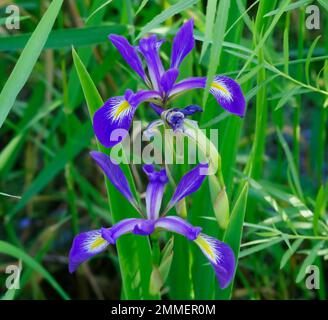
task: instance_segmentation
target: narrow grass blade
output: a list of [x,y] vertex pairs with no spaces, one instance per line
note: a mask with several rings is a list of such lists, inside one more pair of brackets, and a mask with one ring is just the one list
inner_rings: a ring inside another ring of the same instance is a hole
[[5,254],[16,258],[22,260],[24,263],[44,277],[44,279],[48,281],[50,285],[54,288],[63,299],[68,300],[70,299],[66,292],[64,291],[58,283],[46,269],[32,258],[28,255],[22,250],[6,242],[0,240],[0,252],[1,254]]
[[180,0],[180,1],[162,12],[151,20],[150,22],[143,27],[137,37],[137,39],[141,38],[143,36],[159,25],[166,20],[179,13],[191,7],[196,4],[199,0]]
[[40,54],[44,46],[55,21],[64,0],[54,0],[50,5],[28,42],[21,55],[15,67],[0,94],[0,128],[1,128],[15,101],[17,96],[27,81]]

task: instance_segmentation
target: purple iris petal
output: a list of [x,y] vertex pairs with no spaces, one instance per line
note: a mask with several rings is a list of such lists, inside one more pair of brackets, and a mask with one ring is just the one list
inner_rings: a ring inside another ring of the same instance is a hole
[[138,207],[137,202],[132,193],[128,182],[124,174],[119,165],[113,162],[110,157],[103,153],[97,151],[93,151],[89,153],[105,174],[110,181],[115,187],[133,206]]
[[142,235],[144,236],[149,235],[153,233],[155,229],[155,221],[153,220],[143,220],[136,224],[133,230],[133,233],[138,235]]
[[101,234],[103,238],[107,240],[109,244],[115,244],[117,239],[124,234],[128,233],[133,231],[136,225],[141,222],[145,220],[142,219],[130,218],[131,219],[126,219],[122,220],[116,224],[115,224],[110,228],[102,228],[101,230]]
[[147,174],[149,181],[146,192],[146,201],[147,215],[148,219],[158,219],[159,212],[161,205],[165,186],[168,182],[168,178],[165,169],[161,169],[160,171],[156,171],[153,165],[147,164],[143,166],[143,171]]
[[158,41],[156,35],[149,36],[151,37],[141,39],[139,43],[138,49],[142,54],[145,58],[149,76],[153,86],[154,90],[160,90],[160,80],[164,72],[164,68],[161,60],[159,54],[159,50],[161,46],[164,41],[162,40]]
[[153,103],[148,104],[150,105],[150,106],[157,114],[158,115],[160,116],[161,114],[164,110],[163,108]]
[[164,217],[160,218],[157,220],[155,225],[156,227],[165,229],[171,232],[179,233],[180,234],[184,236],[188,239],[192,241],[196,239],[201,231],[202,227],[195,227],[193,226],[185,220],[179,217],[173,216],[167,216],[169,217]]
[[95,134],[100,143],[106,147],[113,147],[125,138],[131,126],[134,115],[138,105],[145,101],[148,101],[154,99],[160,99],[159,94],[155,91],[149,91],[141,90],[134,94],[131,90],[127,90],[124,97],[120,96],[111,98],[105,102],[104,106],[97,110],[93,119],[93,126]]
[[184,24],[177,33],[173,40],[173,43],[171,57],[171,68],[178,68],[183,60],[189,53],[194,47],[195,43],[193,33],[194,22],[192,18]]
[[72,246],[69,255],[69,272],[72,273],[77,269],[79,265],[88,259],[101,252],[107,247],[109,243],[103,238],[102,239],[101,230],[90,231],[81,233],[74,238]]
[[182,109],[179,110],[186,116],[189,116],[194,114],[195,113],[199,112],[203,112],[203,110],[200,106],[196,105],[190,105]]
[[130,44],[126,38],[113,34],[108,37],[117,49],[125,60],[138,75],[146,82],[147,82],[147,77],[143,68],[142,62],[135,48]]
[[196,191],[199,189],[202,183],[206,176],[205,174],[208,168],[208,164],[207,164],[201,163],[203,164],[200,164],[183,176],[178,185],[170,201],[166,210],[166,211],[173,207],[173,206],[187,196]]
[[185,117],[184,112],[183,114],[182,110],[177,109],[173,109],[169,111],[168,111],[165,118],[166,120],[166,121],[173,130],[175,132],[181,130],[179,131],[183,131],[183,125]]
[[[245,113],[246,108],[246,104],[245,99],[240,86],[237,82],[230,78],[222,75],[216,75],[210,87],[210,92],[216,99],[219,104],[227,111],[238,116],[243,117]],[[206,88],[206,77],[195,77],[186,79],[174,85],[170,93],[170,97],[183,92],[194,89],[199,88]]]
[[178,77],[179,74],[179,70],[177,69],[173,68],[168,70],[162,75],[161,82],[162,89],[165,94],[167,94],[169,93]]
[[235,267],[235,259],[234,254],[231,248],[226,244],[212,237],[208,236],[204,234],[200,234],[194,242],[198,245],[206,257],[207,257],[214,269],[219,283],[220,288],[224,289],[229,285],[233,278]]

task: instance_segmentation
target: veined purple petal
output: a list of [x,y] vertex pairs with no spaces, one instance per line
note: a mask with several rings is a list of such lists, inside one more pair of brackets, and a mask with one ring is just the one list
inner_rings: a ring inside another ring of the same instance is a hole
[[189,53],[194,47],[195,43],[193,33],[194,22],[192,18],[184,24],[177,33],[173,40],[173,43],[171,57],[171,68],[178,68],[183,60]]
[[[245,114],[246,104],[245,99],[239,84],[231,78],[220,75],[216,75],[212,83],[210,88],[210,92],[216,99],[219,104],[227,111],[238,116],[243,117]],[[198,88],[206,88],[206,77],[195,77],[186,79],[174,85],[170,93],[170,97],[181,93],[190,90]]]
[[175,216],[166,216],[168,217],[163,217],[158,219],[155,224],[156,228],[162,228],[167,230],[171,232],[174,232],[180,234],[184,236],[188,239],[192,241],[196,239],[201,231],[201,227],[195,227],[193,226],[185,220],[179,217]]
[[109,148],[114,146],[123,140],[127,135],[132,123],[135,112],[139,104],[146,101],[154,99],[160,99],[159,94],[155,91],[148,91],[142,90],[134,94],[131,90],[127,90],[125,96],[120,96],[111,98],[99,109],[96,112],[93,119],[93,126],[95,134],[100,143],[106,147]]
[[109,244],[115,244],[117,239],[124,234],[126,234],[132,232],[137,224],[142,222],[145,219],[128,218],[130,219],[125,219],[115,224],[110,228],[102,228],[101,230],[101,234],[103,238],[107,240]]
[[179,74],[179,70],[174,68],[173,68],[166,71],[161,78],[161,83],[162,89],[166,96],[167,95],[168,95],[172,88],[174,84],[177,79]]
[[245,113],[246,104],[245,99],[239,84],[231,78],[224,76],[216,76],[213,81],[211,85],[210,93],[214,96],[219,104],[227,111],[238,116],[243,117]]
[[226,244],[212,237],[208,236],[204,234],[200,234],[196,240],[194,241],[200,248],[212,265],[215,271],[219,284],[220,288],[224,289],[229,285],[233,278],[235,267],[235,259],[234,254],[231,248]]
[[164,68],[159,54],[159,50],[161,46],[164,41],[162,40],[158,41],[156,35],[149,36],[151,37],[141,39],[139,43],[138,49],[142,54],[145,58],[149,76],[152,83],[154,89],[158,91],[160,90],[160,81],[162,76],[164,72]]
[[113,34],[108,37],[120,53],[124,59],[139,76],[147,83],[147,77],[143,68],[142,62],[135,48],[129,43],[127,39],[123,37],[118,35]]
[[72,246],[69,255],[69,272],[72,273],[77,269],[79,265],[88,259],[101,252],[107,247],[109,243],[103,238],[101,234],[101,230],[90,231],[81,233],[74,238]]
[[164,110],[163,108],[158,105],[157,105],[153,103],[148,104],[150,105],[150,106],[157,114],[158,115],[160,116],[161,114]]
[[148,219],[158,219],[159,212],[161,205],[165,186],[168,182],[168,178],[165,169],[161,169],[160,171],[156,171],[153,165],[147,164],[143,166],[143,171],[147,174],[149,181],[146,192],[146,201],[147,215]]
[[89,153],[105,174],[110,181],[115,187],[134,207],[138,207],[137,202],[132,193],[129,185],[128,181],[125,176],[119,165],[113,162],[110,157],[103,153],[97,151],[93,151]]
[[194,168],[182,177],[169,203],[167,208],[166,208],[165,212],[169,210],[171,208],[177,203],[187,196],[198,190],[206,176],[206,172],[208,168],[208,164],[202,163],[201,163]]

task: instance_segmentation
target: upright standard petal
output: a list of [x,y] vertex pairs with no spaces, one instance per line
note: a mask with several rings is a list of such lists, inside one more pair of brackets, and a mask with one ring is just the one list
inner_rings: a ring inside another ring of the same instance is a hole
[[193,33],[194,22],[192,18],[184,24],[177,33],[173,40],[173,43],[171,57],[171,68],[178,68],[183,60],[189,53],[194,47],[195,43]]
[[177,79],[179,74],[179,70],[174,68],[166,71],[161,78],[161,86],[163,91],[164,97],[165,99],[169,94],[169,93],[173,87],[173,86]]
[[165,211],[166,212],[182,199],[191,194],[199,189],[202,183],[206,176],[208,165],[207,163],[203,163],[201,164],[200,164],[183,176],[178,185]]
[[127,90],[124,97],[120,96],[111,98],[99,109],[96,112],[93,119],[93,126],[95,134],[101,144],[108,148],[112,147],[119,143],[126,137],[131,126],[134,115],[137,108],[142,102],[155,100],[160,98],[159,94],[154,91],[149,91],[141,90],[134,94],[131,90]]
[[151,37],[141,39],[139,43],[138,49],[142,54],[145,58],[149,76],[152,84],[153,88],[158,91],[160,90],[160,81],[162,76],[164,72],[164,68],[159,54],[159,50],[161,46],[164,41],[162,40],[158,41],[156,35],[149,36]]
[[[210,87],[210,92],[216,99],[219,104],[227,111],[238,116],[243,117],[245,113],[246,108],[246,104],[245,99],[239,84],[231,78],[220,75],[216,75]],[[206,77],[195,77],[183,80],[174,85],[170,93],[170,98],[174,99],[174,96],[193,89],[202,88],[206,88]]]
[[143,68],[142,62],[135,48],[129,43],[127,39],[123,37],[118,35],[113,34],[108,37],[120,53],[124,59],[139,76],[146,82],[147,82],[147,77]]
[[96,230],[92,231],[81,233],[74,238],[72,246],[69,255],[69,272],[72,273],[77,269],[79,265],[88,259],[101,252],[107,247],[109,243],[102,237],[101,230]]
[[171,232],[174,232],[180,234],[184,236],[188,239],[192,241],[194,241],[198,237],[200,233],[202,228],[200,227],[195,227],[193,226],[185,220],[179,217],[175,216],[166,216],[168,217],[163,217],[158,219],[155,224],[156,229],[157,228],[162,228]]
[[168,182],[168,178],[165,169],[161,169],[160,171],[156,171],[153,165],[147,164],[143,166],[143,171],[147,174],[149,181],[146,192],[146,203],[147,215],[148,219],[152,219],[153,220],[158,218],[159,212],[161,205],[165,186]]
[[212,237],[208,236],[204,234],[200,234],[194,242],[197,244],[212,265],[215,271],[219,284],[220,288],[224,289],[229,285],[233,277],[235,268],[235,259],[234,254],[231,248],[226,244]]
[[115,244],[117,239],[123,235],[132,232],[136,226],[136,225],[141,223],[145,220],[143,219],[129,218],[130,219],[125,219],[115,224],[110,228],[102,228],[101,230],[101,234],[103,238],[111,244]]
[[138,204],[131,191],[128,181],[125,176],[119,165],[112,161],[110,157],[103,153],[97,151],[93,151],[89,153],[105,174],[110,181],[115,187],[134,207],[138,207]]

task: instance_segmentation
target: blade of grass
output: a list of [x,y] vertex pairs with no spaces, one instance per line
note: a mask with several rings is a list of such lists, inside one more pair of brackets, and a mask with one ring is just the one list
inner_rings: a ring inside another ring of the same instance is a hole
[[0,128],[1,128],[11,109],[15,101],[17,96],[27,81],[38,58],[44,46],[55,21],[64,0],[54,0],[50,5],[28,42],[23,51],[5,85],[0,94]]
[[179,13],[191,7],[196,4],[199,0],[180,0],[180,1],[173,5],[156,16],[148,23],[142,28],[136,39],[136,40],[139,39],[146,34],[166,20]]
[[49,282],[49,283],[58,293],[63,299],[68,300],[70,299],[66,292],[64,291],[58,283],[46,269],[31,257],[28,255],[22,250],[12,245],[11,244],[0,240],[0,253],[8,255],[22,260],[24,263],[44,277],[45,280]]

